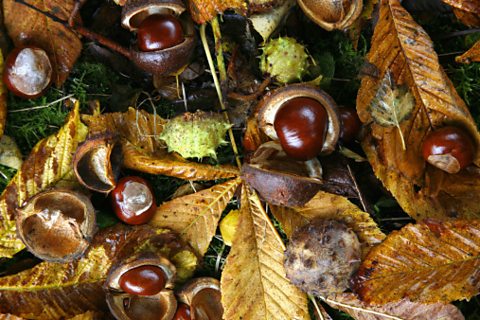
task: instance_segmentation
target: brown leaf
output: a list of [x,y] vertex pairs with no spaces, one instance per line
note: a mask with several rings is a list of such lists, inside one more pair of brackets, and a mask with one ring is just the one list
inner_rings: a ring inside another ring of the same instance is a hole
[[406,299],[403,299],[397,302],[392,302],[381,305],[369,305],[358,299],[354,293],[345,293],[323,299],[324,301],[332,307],[344,312],[348,314],[356,320],[383,320],[392,319],[392,317],[397,317],[394,319],[413,320],[440,320],[444,319],[455,320],[464,320],[464,317],[458,308],[451,304],[444,304],[440,303],[426,304],[411,302]]
[[320,191],[303,207],[290,208],[284,207],[270,206],[273,214],[277,220],[281,223],[283,230],[289,238],[295,230],[305,225],[315,218],[334,219],[344,221],[358,236],[365,254],[371,247],[380,243],[385,237],[385,236],[368,213],[362,211],[346,198],[336,195]]
[[238,11],[244,14],[246,13],[247,5],[244,0],[190,0],[189,3],[190,12],[194,21],[199,24],[203,24],[213,19],[216,15],[224,12],[225,10],[230,9]]
[[[108,312],[104,291],[102,287],[109,269],[114,262],[130,256],[144,248],[150,248],[160,250],[181,270],[186,268],[173,258],[186,251],[179,244],[176,235],[165,230],[156,229],[146,226],[131,227],[120,224],[113,227],[102,230],[95,237],[89,250],[83,258],[69,263],[60,263],[44,262],[30,269],[14,275],[0,278],[0,312],[13,314],[21,317],[39,319],[56,319],[75,316],[89,311]],[[191,253],[189,255],[195,260],[189,261],[194,268],[196,264],[196,257]],[[194,272],[190,269],[190,276]]]
[[428,219],[420,223],[407,225],[399,231],[392,232],[384,242],[372,249],[362,263],[354,280],[354,289],[363,301],[369,303],[382,304],[399,300],[407,297],[413,302],[434,303],[438,302],[445,303],[461,299],[468,299],[479,293],[478,283],[480,275],[478,271],[480,266],[480,220],[467,220],[459,219],[448,221],[440,221],[432,219]]
[[[480,183],[479,174],[468,172],[464,170],[457,174],[448,174],[425,163],[421,153],[421,147],[426,134],[435,128],[451,123],[460,125],[470,132],[476,143],[480,145],[480,137],[475,124],[465,104],[460,98],[439,64],[432,42],[424,30],[416,23],[405,9],[401,7],[398,0],[382,0],[380,8],[380,18],[375,30],[370,51],[367,58],[370,65],[375,72],[363,78],[357,98],[357,111],[366,128],[362,144],[376,175],[392,193],[405,211],[415,219],[430,217],[443,217],[447,215],[470,216],[480,214]],[[395,128],[388,128],[374,122],[370,110],[370,106],[386,73],[391,73],[392,79],[396,86],[407,86],[415,100],[412,116],[400,123],[400,129],[405,139],[406,150],[403,150],[399,131]],[[480,165],[480,154],[478,151],[475,158],[475,165]]]
[[82,118],[86,123],[93,134],[107,131],[118,134],[122,141],[123,149],[123,164],[127,168],[152,174],[161,174],[189,180],[213,180],[238,176],[238,169],[230,165],[212,165],[190,162],[179,156],[174,154],[169,154],[165,145],[158,137],[161,132],[166,121],[158,116],[130,108],[126,113],[110,113],[91,116],[85,114]]
[[240,178],[237,178],[201,191],[169,201],[159,207],[150,223],[154,226],[168,228],[177,232],[188,243],[192,246],[199,256],[203,256],[207,250],[211,240],[215,234],[220,217],[241,182]]
[[[60,23],[53,21],[42,14],[28,7],[13,0],[3,0],[3,6],[6,26],[9,34],[16,46],[29,44],[38,46],[46,50],[53,65],[55,72],[55,83],[57,87],[61,86],[67,78],[69,73],[80,54],[82,48],[82,44],[78,36],[71,30]],[[30,0],[28,3],[43,11],[50,12],[60,19],[67,20],[73,8],[75,0]]]
[[476,0],[441,0],[445,3],[449,5],[453,8],[453,11],[457,18],[464,24],[471,27],[480,27],[480,3]]
[[0,257],[10,257],[25,247],[17,237],[15,219],[14,213],[16,208],[22,206],[25,200],[63,180],[74,177],[72,167],[72,161],[73,155],[79,143],[84,140],[87,134],[87,128],[80,122],[79,107],[79,103],[76,102],[74,108],[68,117],[64,126],[59,130],[57,134],[50,136],[38,142],[29,155],[22,164],[21,168],[12,179],[0,197]]
[[290,283],[286,276],[283,264],[284,254],[283,256],[284,246],[269,221],[258,197],[252,189],[244,184],[243,189],[240,219],[231,250],[227,258],[221,279],[222,301],[224,308],[224,319],[241,319],[245,320],[256,319],[309,319],[306,295]]
[[468,64],[472,62],[480,62],[480,40],[479,40],[466,52],[460,56],[456,57],[456,62],[460,63],[464,63]]
[[[5,129],[6,120],[7,116],[7,90],[3,82],[0,85],[0,137],[2,137]],[[3,79],[4,60],[2,52],[0,50],[0,78]],[[0,37],[2,36],[0,33]]]

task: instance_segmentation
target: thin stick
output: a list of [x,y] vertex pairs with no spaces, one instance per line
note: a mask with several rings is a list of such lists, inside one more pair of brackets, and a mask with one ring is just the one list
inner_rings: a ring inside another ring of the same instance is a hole
[[362,308],[338,302],[325,297],[319,296],[320,299],[327,303],[340,306],[349,309],[359,311],[366,313],[369,313],[385,317],[390,319],[399,320],[403,320],[402,318],[394,316],[384,313]]
[[9,110],[8,113],[14,113],[28,111],[41,109],[50,107],[51,106],[58,103],[73,97],[75,95],[71,94],[53,101],[49,103],[44,105],[26,108],[19,109],[13,110]]
[[320,320],[325,320],[325,318],[322,313],[320,308],[314,296],[309,295],[308,298],[309,296],[309,298],[312,302],[320,318]]
[[355,177],[352,170],[351,169],[350,165],[347,163],[347,167],[350,177],[351,177],[358,195],[363,209],[366,212],[368,212],[365,199],[364,199],[363,195],[360,190]]
[[217,67],[219,72],[220,80],[222,84],[225,84],[227,80],[227,74],[225,65],[224,61],[223,50],[221,42],[221,32],[218,20],[218,18],[216,17],[212,19],[211,24],[213,32],[215,43],[215,47],[217,63]]

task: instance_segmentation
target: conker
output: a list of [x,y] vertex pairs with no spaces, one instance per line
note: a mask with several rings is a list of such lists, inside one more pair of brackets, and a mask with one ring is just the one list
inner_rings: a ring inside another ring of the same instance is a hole
[[121,178],[111,195],[113,208],[118,218],[127,224],[136,225],[148,222],[153,216],[157,207],[152,189],[149,183],[143,178],[135,176]]
[[5,62],[3,77],[3,81],[9,90],[14,94],[20,97],[28,99],[39,97],[44,93],[51,83],[52,77],[52,65],[46,52],[41,48],[30,46],[16,48],[9,54]]
[[360,131],[362,124],[355,109],[351,108],[344,107],[340,107],[338,110],[339,117],[341,122],[340,135],[340,139],[344,142],[349,142],[353,141]]
[[315,99],[304,97],[296,97],[285,102],[279,109],[276,114],[274,122],[274,127],[282,147],[288,156],[295,159],[305,161],[313,158],[319,154],[322,150],[328,126],[328,115],[326,109]]
[[472,163],[476,149],[473,140],[466,131],[458,127],[451,126],[447,126],[430,132],[423,141],[422,150],[423,158],[432,165],[449,173],[456,173],[465,167]]
[[153,14],[144,19],[140,25],[137,32],[137,42],[140,50],[146,52],[160,50],[172,47],[181,43],[184,41],[184,32],[181,24],[175,16],[167,14]]
[[158,293],[164,289],[166,282],[166,276],[162,269],[156,266],[150,265],[144,265],[128,270],[120,277],[119,282],[120,288],[125,292],[130,294],[146,296],[144,295],[154,295]]
[[190,308],[187,304],[181,303],[179,303],[177,309],[177,310],[172,320],[191,320],[191,313]]

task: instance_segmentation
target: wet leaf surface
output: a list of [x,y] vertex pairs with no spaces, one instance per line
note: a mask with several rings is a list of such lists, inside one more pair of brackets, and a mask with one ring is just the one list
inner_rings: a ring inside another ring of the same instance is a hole
[[453,8],[454,13],[460,21],[466,25],[471,27],[476,26],[476,27],[480,26],[480,3],[476,0],[441,0],[445,3],[449,5]]

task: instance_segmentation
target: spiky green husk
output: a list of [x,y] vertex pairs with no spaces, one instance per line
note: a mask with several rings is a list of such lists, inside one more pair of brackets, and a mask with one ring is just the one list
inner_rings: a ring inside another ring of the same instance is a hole
[[260,59],[260,68],[262,72],[268,74],[278,82],[284,84],[300,80],[308,67],[308,55],[305,51],[304,46],[297,42],[294,38],[286,37],[279,37],[268,42],[263,49],[263,53]]
[[170,120],[165,126],[160,137],[167,145],[169,152],[176,152],[185,158],[196,158],[200,159],[206,157],[211,157],[216,159],[216,148],[227,143],[224,139],[227,131],[232,126],[225,121],[221,114],[197,111],[194,113],[187,112]]

